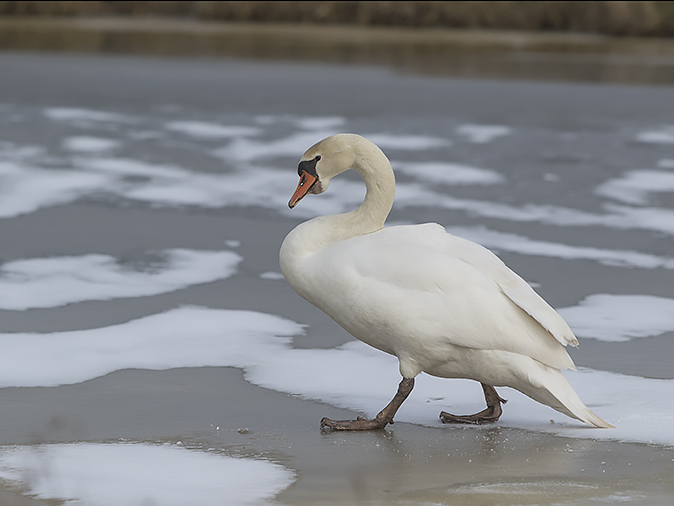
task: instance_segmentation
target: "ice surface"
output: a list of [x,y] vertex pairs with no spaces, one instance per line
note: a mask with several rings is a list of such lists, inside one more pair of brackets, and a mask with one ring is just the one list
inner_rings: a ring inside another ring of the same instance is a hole
[[[302,333],[302,326],[286,319],[264,313],[187,307],[109,327],[81,331],[40,334],[0,334],[0,386],[51,386],[79,382],[125,368],[165,369],[179,367],[227,366],[244,369],[246,381],[263,387],[360,411],[372,417],[390,400],[400,379],[396,358],[356,341],[331,349],[293,349],[289,336]],[[603,418],[617,426],[609,431],[589,428],[508,388],[500,389],[501,395],[509,400],[500,425],[576,436],[674,445],[674,407],[670,400],[674,394],[674,380],[657,380],[589,370],[566,373],[567,378],[587,405]],[[466,380],[450,380],[421,375],[411,396],[403,405],[395,420],[439,426],[438,415],[443,408],[460,414],[482,410],[483,396],[478,383]]]
[[53,307],[89,300],[108,300],[113,298],[146,296],[169,292],[193,285],[227,278],[234,274],[237,266],[242,260],[242,256],[230,251],[210,251],[183,249],[170,249],[158,252],[165,261],[146,270],[138,270],[121,265],[112,256],[100,254],[77,256],[14,260],[0,265],[0,309],[13,310]]
[[625,341],[635,338],[656,336],[668,332],[674,332],[674,299],[648,295],[626,295],[594,294],[583,299],[577,306],[558,309],[560,313],[578,336],[616,342]]
[[660,129],[643,131],[637,134],[636,140],[644,143],[665,144],[674,144],[674,125],[663,125]]
[[88,136],[77,136],[66,138],[63,142],[65,149],[76,152],[91,153],[99,153],[108,151],[120,146],[120,142],[112,139]]
[[401,173],[427,183],[455,185],[468,185],[473,184],[484,185],[500,183],[506,179],[496,171],[459,164],[440,162],[392,162],[393,169],[397,173]]
[[142,444],[92,444],[81,443],[29,446],[0,447],[0,478],[25,489],[30,494],[40,499],[66,500],[69,506],[145,506],[149,505],[174,506],[196,505],[203,506],[237,506],[265,504],[294,481],[294,473],[280,465],[268,461],[229,457],[207,452],[191,450],[175,446]]
[[468,139],[470,142],[477,143],[486,143],[491,141],[496,138],[510,134],[512,130],[510,127],[502,125],[488,125],[466,124],[458,127],[457,132]]
[[261,131],[259,128],[231,125],[224,125],[200,121],[174,121],[166,124],[165,128],[169,130],[180,132],[199,139],[215,139],[244,136],[258,135]]
[[660,256],[628,250],[613,250],[601,248],[575,246],[554,242],[534,240],[522,235],[500,232],[481,227],[447,227],[448,232],[463,238],[471,240],[496,251],[507,251],[522,254],[550,257],[573,260],[578,259],[592,260],[610,266],[653,269],[657,268],[674,269],[674,258]]

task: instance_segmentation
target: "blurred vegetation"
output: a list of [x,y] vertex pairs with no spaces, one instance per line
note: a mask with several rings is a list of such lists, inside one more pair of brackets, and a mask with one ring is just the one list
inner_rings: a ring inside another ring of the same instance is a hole
[[290,23],[333,24],[433,28],[457,28],[598,33],[617,36],[645,36],[674,37],[674,1],[395,1],[146,1],[0,1],[0,16],[106,16],[177,17],[209,21],[283,22]]

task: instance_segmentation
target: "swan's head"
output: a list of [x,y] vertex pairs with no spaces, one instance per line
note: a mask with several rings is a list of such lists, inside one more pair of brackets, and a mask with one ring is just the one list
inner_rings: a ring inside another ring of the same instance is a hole
[[305,196],[310,193],[319,194],[327,190],[331,178],[353,167],[358,155],[369,149],[374,149],[381,152],[374,144],[361,136],[354,134],[338,134],[325,138],[314,145],[305,152],[298,165],[298,173],[300,180],[296,190],[288,204],[291,209]]

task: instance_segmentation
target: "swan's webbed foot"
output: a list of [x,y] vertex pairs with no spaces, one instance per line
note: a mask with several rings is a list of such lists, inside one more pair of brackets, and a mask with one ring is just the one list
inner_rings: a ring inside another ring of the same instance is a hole
[[328,418],[321,419],[321,429],[329,428],[333,430],[344,431],[357,431],[364,430],[383,429],[389,424],[394,424],[393,419],[398,409],[411,392],[414,386],[414,378],[403,378],[399,385],[397,393],[391,401],[383,410],[378,413],[374,419],[367,419],[359,416],[356,420],[334,421]]
[[486,409],[478,413],[471,415],[453,415],[444,411],[440,412],[440,420],[444,423],[482,424],[495,422],[498,421],[502,413],[501,403],[505,404],[507,401],[498,395],[494,387],[490,385],[482,384],[487,405]]

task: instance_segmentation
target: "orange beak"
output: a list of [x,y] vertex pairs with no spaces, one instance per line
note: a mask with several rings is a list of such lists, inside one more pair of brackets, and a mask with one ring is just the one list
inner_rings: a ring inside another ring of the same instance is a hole
[[313,186],[317,181],[317,177],[311,175],[304,171],[302,171],[299,183],[288,204],[291,209],[295,207],[300,200],[310,191]]

